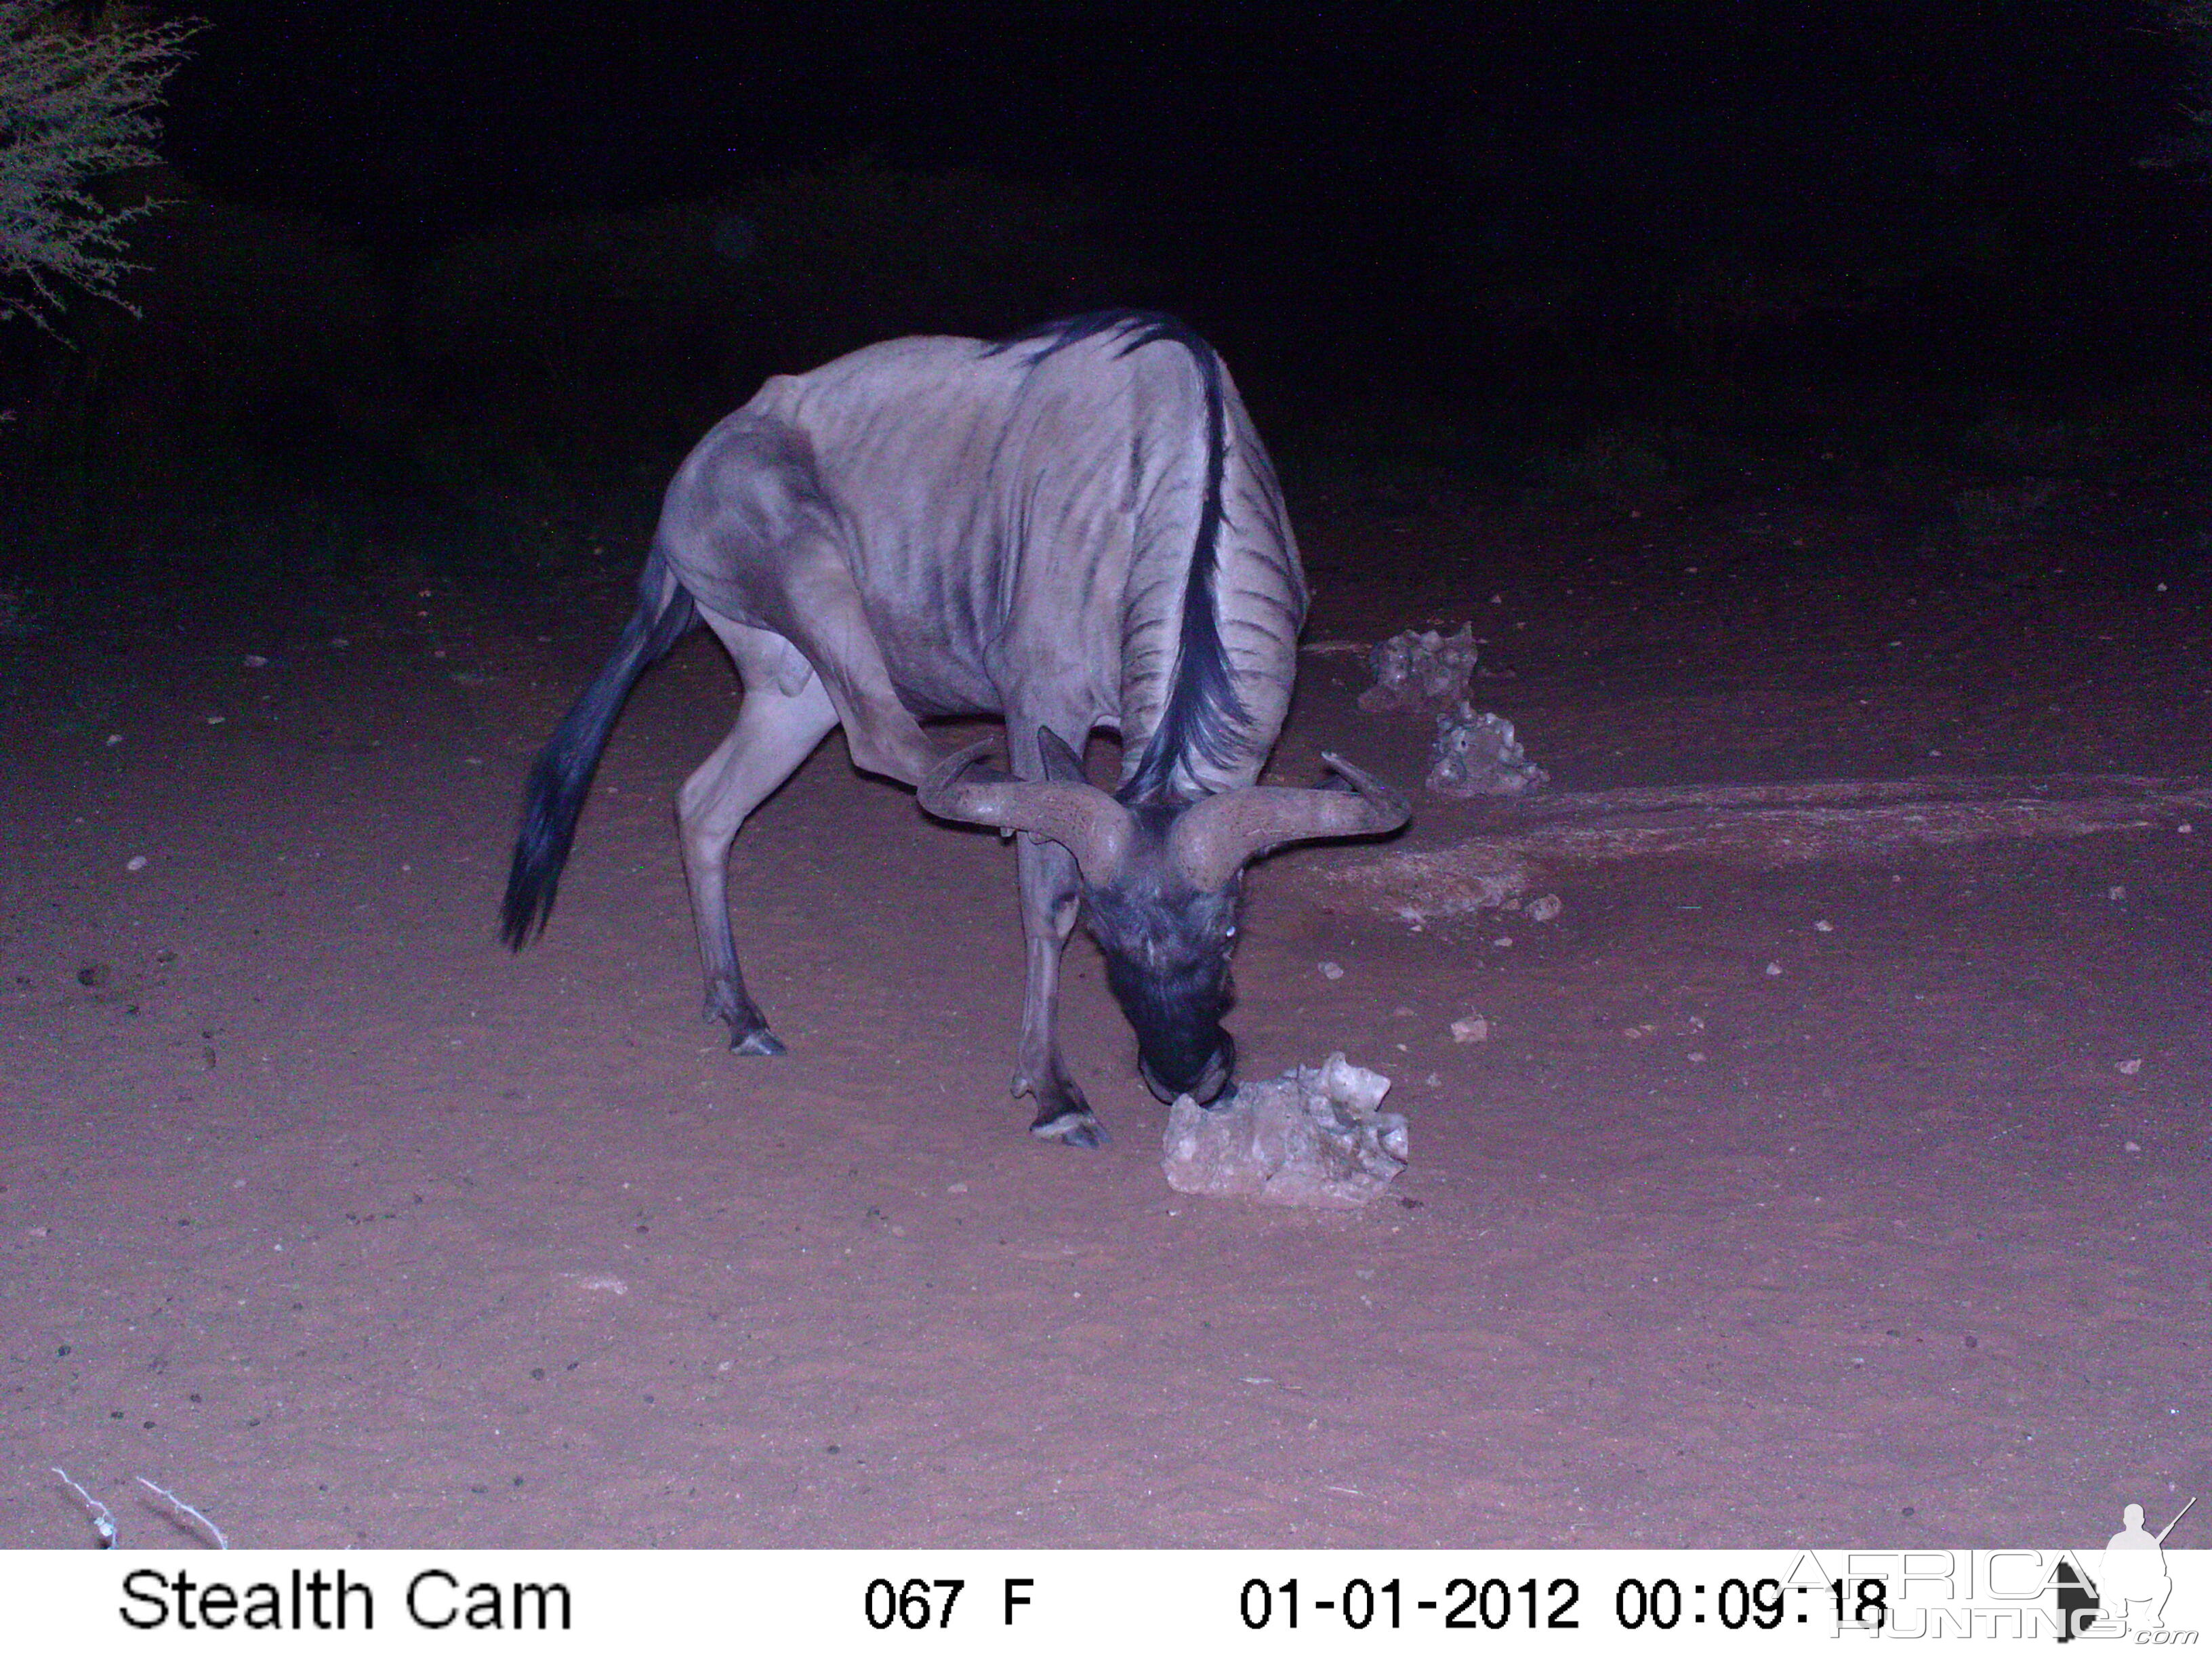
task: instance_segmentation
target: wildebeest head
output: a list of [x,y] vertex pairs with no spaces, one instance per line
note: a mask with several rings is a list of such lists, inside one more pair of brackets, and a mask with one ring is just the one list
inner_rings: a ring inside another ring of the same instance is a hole
[[936,817],[1033,833],[1066,847],[1080,866],[1087,922],[1105,957],[1109,983],[1139,1040],[1140,1074],[1163,1102],[1187,1091],[1202,1103],[1215,1100],[1233,1081],[1235,1045],[1220,1024],[1231,999],[1230,962],[1237,932],[1242,870],[1250,860],[1275,847],[1297,841],[1385,833],[1406,823],[1410,809],[1400,793],[1333,753],[1323,757],[1349,787],[1305,789],[1258,786],[1232,790],[1187,805],[1123,804],[1085,780],[1079,761],[1051,732],[1040,732],[1048,779],[1030,783],[975,765],[988,743],[976,744],[948,757],[919,788],[920,804]]

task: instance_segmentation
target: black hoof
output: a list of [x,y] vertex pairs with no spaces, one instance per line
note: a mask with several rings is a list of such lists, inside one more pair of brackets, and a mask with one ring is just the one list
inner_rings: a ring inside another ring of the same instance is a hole
[[785,1054],[786,1046],[764,1026],[743,1033],[733,1033],[731,1046],[732,1051],[742,1054],[770,1056]]

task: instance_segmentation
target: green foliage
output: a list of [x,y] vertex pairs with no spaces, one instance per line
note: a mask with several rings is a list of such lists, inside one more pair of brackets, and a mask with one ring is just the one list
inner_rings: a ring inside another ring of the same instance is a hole
[[144,199],[116,203],[94,195],[92,184],[113,173],[156,165],[159,125],[151,113],[168,78],[183,63],[184,44],[199,26],[179,22],[139,27],[118,9],[94,7],[89,25],[74,26],[56,6],[0,0],[0,319],[19,314],[52,331],[71,289],[114,301],[125,272],[125,229],[158,205]]

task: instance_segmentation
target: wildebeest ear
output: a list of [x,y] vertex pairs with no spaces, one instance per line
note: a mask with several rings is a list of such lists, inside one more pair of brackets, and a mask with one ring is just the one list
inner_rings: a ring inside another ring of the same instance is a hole
[[1080,784],[1088,782],[1081,757],[1048,726],[1040,726],[1038,732],[1039,744],[1042,760],[1045,781]]

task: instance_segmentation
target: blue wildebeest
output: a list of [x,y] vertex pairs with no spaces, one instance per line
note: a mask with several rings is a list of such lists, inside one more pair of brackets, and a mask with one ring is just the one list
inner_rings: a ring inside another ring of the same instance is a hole
[[[1028,973],[1014,1091],[1036,1097],[1035,1134],[1095,1146],[1103,1133],[1060,1058],[1055,1027],[1059,960],[1079,910],[1087,915],[1154,1094],[1213,1102],[1233,1081],[1234,1045],[1224,1029],[1243,866],[1265,849],[1301,839],[1381,834],[1406,822],[1404,798],[1334,756],[1331,787],[1255,787],[1290,700],[1307,589],[1273,469],[1226,371],[1206,342],[1173,319],[1123,311],[1078,317],[997,344],[945,337],[896,339],[768,385],[696,446],[669,485],[635,611],[606,663],[539,755],[530,776],[503,908],[502,937],[518,950],[546,919],[592,773],[626,695],[645,668],[702,617],[733,657],[745,689],[735,728],[679,792],[681,842],[707,977],[707,1006],[746,1054],[782,1051],[741,977],[726,899],[726,856],[741,823],[841,723],[855,766],[909,784],[933,815],[1016,831]],[[923,734],[921,720],[966,714],[1003,716],[1012,775],[980,766],[981,744],[947,757]],[[1099,726],[1121,736],[1122,777],[1111,794],[1085,781],[1077,756]]]

